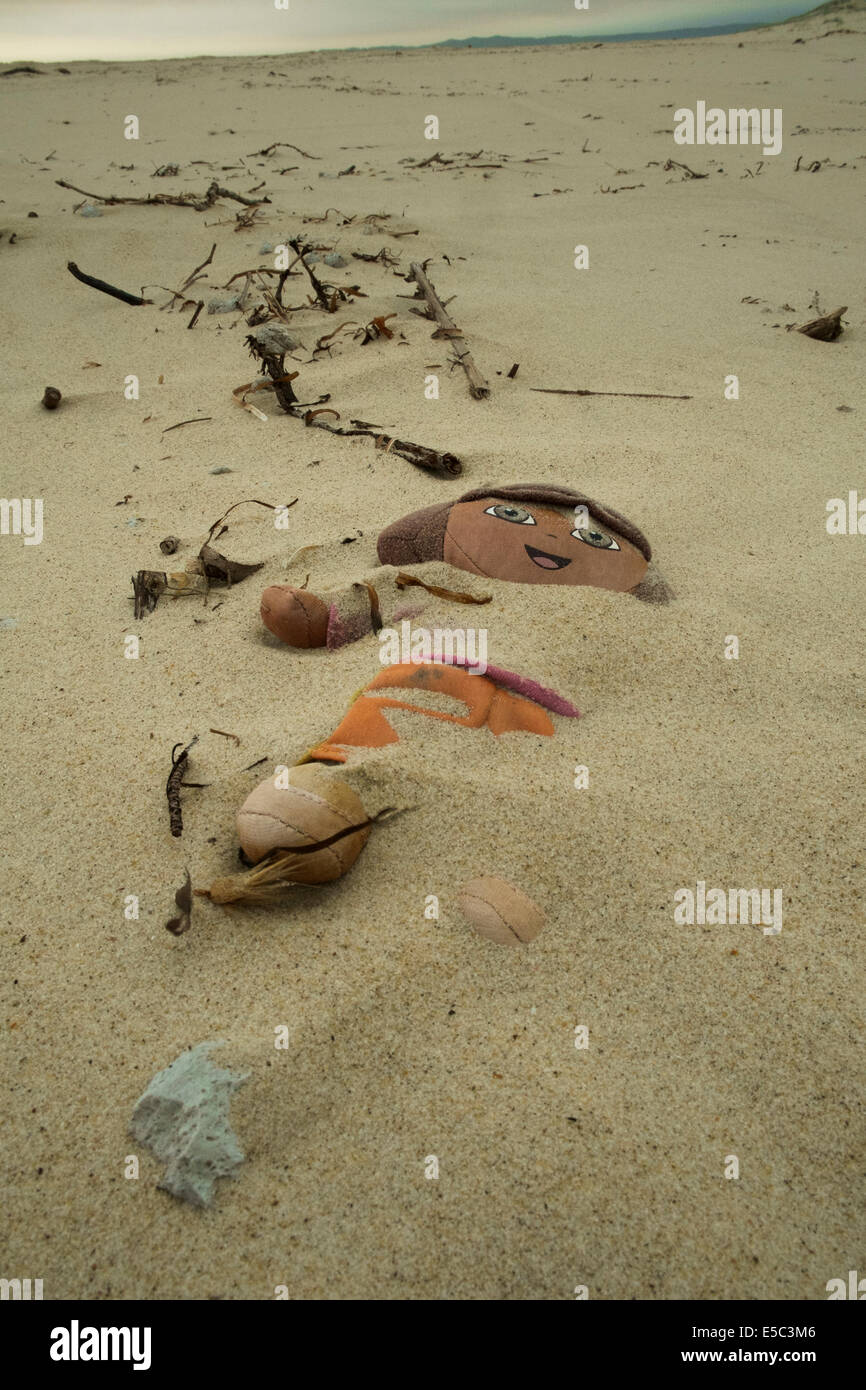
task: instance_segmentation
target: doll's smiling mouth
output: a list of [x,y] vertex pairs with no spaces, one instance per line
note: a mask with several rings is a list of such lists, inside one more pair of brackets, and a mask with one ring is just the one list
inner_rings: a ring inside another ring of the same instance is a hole
[[550,569],[562,569],[571,563],[570,559],[545,552],[526,544],[525,549],[531,560],[541,568]]

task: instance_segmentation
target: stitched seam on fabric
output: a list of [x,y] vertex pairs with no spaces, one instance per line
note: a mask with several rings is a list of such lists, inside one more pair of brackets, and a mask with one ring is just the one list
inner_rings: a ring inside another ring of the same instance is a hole
[[503,924],[511,931],[515,938],[522,943],[523,939],[512,925],[494,905],[487,900],[477,895],[463,893],[466,900],[482,903],[493,911]]

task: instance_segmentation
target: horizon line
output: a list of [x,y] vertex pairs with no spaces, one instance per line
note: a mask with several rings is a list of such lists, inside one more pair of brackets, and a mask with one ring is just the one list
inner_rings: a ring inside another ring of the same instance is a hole
[[649,42],[656,41],[681,42],[704,37],[731,37],[737,34],[778,27],[816,13],[814,9],[782,20],[769,20],[721,25],[685,26],[671,29],[616,32],[581,35],[562,34],[529,36],[502,34],[453,38],[422,43],[392,43],[364,45],[334,46],[254,53],[191,52],[147,57],[77,58],[30,58],[24,55],[1,64],[0,71],[25,64],[48,66],[58,64],[165,62],[205,59],[289,59],[323,53],[419,52],[445,48],[491,48],[589,45],[613,42]]

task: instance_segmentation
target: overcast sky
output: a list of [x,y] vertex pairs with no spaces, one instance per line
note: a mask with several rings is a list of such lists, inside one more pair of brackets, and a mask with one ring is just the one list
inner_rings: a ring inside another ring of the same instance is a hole
[[579,33],[622,33],[714,24],[779,20],[812,8],[809,0],[589,0],[589,10],[576,10],[573,0],[291,0],[288,10],[276,9],[275,0],[0,0],[0,61],[177,57],[205,54],[283,53],[333,47],[418,44],[477,35],[538,36]]

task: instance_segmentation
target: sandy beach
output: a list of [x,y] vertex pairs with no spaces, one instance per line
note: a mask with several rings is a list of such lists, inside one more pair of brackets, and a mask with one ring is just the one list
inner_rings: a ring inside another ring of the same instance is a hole
[[[4,789],[4,1274],[43,1279],[45,1299],[290,1299],[545,1300],[826,1299],[826,1282],[863,1264],[864,546],[860,535],[828,532],[828,502],[866,494],[862,460],[866,18],[825,39],[822,20],[700,40],[511,49],[323,52],[284,57],[55,64],[0,79],[4,139],[0,258],[4,288],[2,497],[43,500],[43,538],[0,535]],[[374,633],[334,651],[289,649],[262,627],[258,601],[266,585],[293,584],[323,595],[366,580],[377,588],[386,622],[406,604],[424,626],[483,625],[491,662],[549,687],[580,709],[546,737],[393,715],[399,743],[351,757],[343,775],[370,815],[394,806],[345,877],[266,907],[223,908],[197,896],[185,935],[165,931],[186,868],[196,889],[237,870],[236,810],[271,767],[295,764],[338,725],[356,692],[382,669]],[[614,506],[643,530],[676,601],[661,606],[597,588],[509,583],[426,561],[413,571],[429,585],[492,597],[476,608],[396,585],[377,555],[377,534],[402,515],[478,487],[561,483]],[[213,1040],[215,1062],[247,1077],[231,1101],[231,1124],[246,1161],[201,1210],[158,1189],[164,1164],[128,1134],[134,1106],[152,1077],[187,1049]],[[297,264],[283,285],[297,395],[393,436],[459,457],[462,476],[437,476],[363,436],[343,438],[282,413],[272,391],[250,395],[264,421],[232,399],[259,371],[244,342],[270,277],[252,276],[241,310],[207,313],[294,238],[346,263],[315,270],[351,293],[329,314]],[[247,498],[283,505],[297,498],[281,531],[265,508],[238,508],[218,548],[260,572],[134,618],[130,577],[142,569],[183,571],[226,509]],[[457,910],[460,887],[480,875],[500,875],[536,902],[547,924],[532,944],[512,950],[482,938]],[[675,143],[674,112],[698,103],[782,110],[783,148]],[[781,890],[783,928],[675,921],[675,894],[698,885]],[[422,261],[491,389],[478,400],[404,277]],[[183,836],[171,836],[164,788],[174,747],[197,736],[182,798]],[[793,329],[843,305],[842,336],[823,342]],[[220,187],[207,209],[103,200],[203,194]],[[152,303],[130,306],[73,278],[66,263]],[[63,392],[56,411],[40,404],[47,385]],[[376,316],[393,333],[361,341]],[[534,389],[626,393],[568,397]]]

